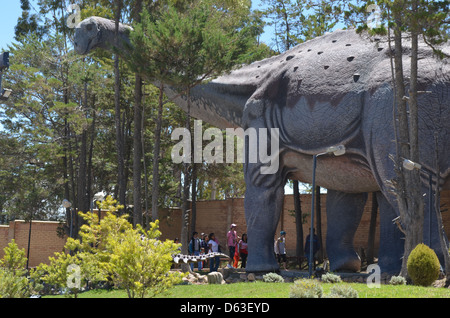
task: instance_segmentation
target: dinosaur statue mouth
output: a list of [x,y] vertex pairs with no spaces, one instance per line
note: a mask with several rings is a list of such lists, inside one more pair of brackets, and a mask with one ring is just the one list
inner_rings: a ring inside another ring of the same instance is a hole
[[84,48],[84,51],[82,48],[75,40],[74,44],[74,48],[77,54],[82,55],[87,55],[90,50],[91,50],[91,46],[93,39],[93,38],[89,40],[87,44]]

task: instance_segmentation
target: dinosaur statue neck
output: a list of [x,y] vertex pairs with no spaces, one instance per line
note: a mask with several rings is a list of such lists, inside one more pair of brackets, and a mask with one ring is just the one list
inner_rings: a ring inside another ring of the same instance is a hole
[[[256,89],[256,87],[250,83],[241,83],[229,76],[224,76],[213,80],[205,84],[198,85],[191,89],[189,95],[190,104],[185,93],[181,94],[173,88],[164,84],[164,91],[167,97],[174,102],[185,111],[188,112],[188,107],[191,116],[205,121],[221,129],[228,128],[236,128],[242,126],[241,122],[244,107],[247,101]],[[87,43],[85,47],[79,48],[75,42],[75,48],[78,53],[83,54],[87,54],[91,51],[97,48],[107,50],[118,55],[126,61],[133,49],[128,35],[133,28],[119,23],[118,35],[119,37],[117,43],[115,40],[115,21],[97,17],[91,17],[81,22],[75,33],[75,41]],[[94,28],[98,30],[97,34],[92,35],[88,32]],[[83,37],[91,39],[88,41],[82,41]],[[155,85],[159,87],[159,83],[152,81]],[[91,26],[86,28],[91,22],[95,27]]]
[[106,50],[111,51],[118,54],[122,57],[126,57],[130,53],[132,49],[129,37],[129,33],[133,30],[132,28],[123,24],[119,23],[118,30],[118,37],[116,43],[115,32],[115,22],[112,20],[102,19],[98,19],[98,43],[97,47]]

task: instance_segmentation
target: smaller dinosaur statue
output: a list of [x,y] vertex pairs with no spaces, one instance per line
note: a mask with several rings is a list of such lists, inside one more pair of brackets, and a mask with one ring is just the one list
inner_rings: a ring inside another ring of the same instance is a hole
[[209,252],[211,253],[204,254],[198,255],[200,256],[188,255],[180,254],[176,254],[172,256],[173,260],[175,263],[179,263],[181,261],[185,263],[195,263],[201,261],[202,261],[213,258],[218,256],[220,257],[231,258],[227,255],[222,253],[214,252]]

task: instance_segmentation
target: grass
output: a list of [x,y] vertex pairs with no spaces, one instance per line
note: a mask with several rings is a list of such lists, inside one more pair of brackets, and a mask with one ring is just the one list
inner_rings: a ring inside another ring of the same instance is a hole
[[[159,298],[288,298],[292,283],[266,283],[257,281],[253,283],[241,283],[218,285],[180,285],[176,286],[168,292],[159,296]],[[450,298],[450,289],[444,288],[424,287],[409,285],[403,286],[381,285],[380,288],[369,288],[366,284],[356,283],[340,283],[349,285],[357,291],[360,298]],[[93,290],[78,294],[80,298],[127,298],[127,293],[123,290]],[[324,296],[328,294],[330,289],[334,284],[323,283]],[[65,297],[63,296],[46,296],[46,298],[55,297]]]

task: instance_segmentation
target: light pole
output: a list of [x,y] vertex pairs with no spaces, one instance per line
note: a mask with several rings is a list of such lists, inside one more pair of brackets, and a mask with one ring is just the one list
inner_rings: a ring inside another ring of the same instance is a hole
[[93,200],[92,211],[93,213],[93,208],[96,204],[97,205],[99,221],[100,223],[101,215],[101,211],[99,207],[98,206],[97,201],[103,201],[105,197],[105,193],[102,191],[100,192],[96,192],[98,193],[94,194]]
[[426,169],[420,164],[412,161],[408,159],[404,159],[403,162],[403,167],[408,170],[410,171],[417,170],[420,172],[424,172],[428,175],[429,185],[429,197],[428,201],[429,209],[429,230],[428,228],[429,234],[429,245],[431,248],[431,236],[432,228],[431,230],[432,218],[431,216],[432,212],[432,177],[433,173],[427,169]]
[[313,155],[313,163],[312,186],[311,210],[311,220],[310,235],[309,265],[309,277],[313,276],[312,275],[313,265],[313,245],[314,223],[314,214],[315,192],[315,178],[317,162],[317,158],[322,155],[333,154],[336,156],[340,156],[345,154],[345,145],[340,145],[338,146],[333,146],[328,148],[325,152]]

